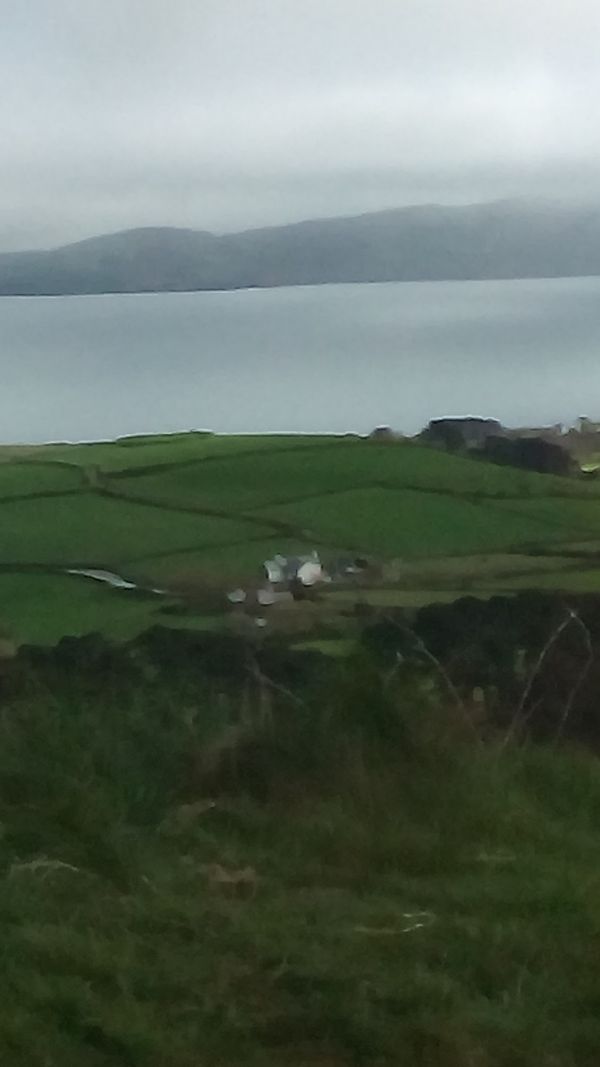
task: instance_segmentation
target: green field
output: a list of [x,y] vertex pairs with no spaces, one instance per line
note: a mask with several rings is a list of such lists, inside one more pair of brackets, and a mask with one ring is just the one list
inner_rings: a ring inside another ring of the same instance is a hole
[[11,620],[6,628],[16,643],[55,644],[63,635],[82,636],[91,632],[98,632],[119,640],[125,640],[154,625],[213,630],[219,628],[221,620],[213,615],[194,614],[190,616],[167,613],[179,602],[147,593],[112,589],[99,582],[70,575],[35,573],[0,573],[0,602],[3,607],[3,620]]
[[[563,532],[553,524],[537,516],[534,504],[525,515],[513,510],[502,511],[494,500],[474,502],[447,494],[433,494],[416,490],[391,490],[372,488],[313,498],[298,503],[265,508],[261,515],[302,525],[308,538],[320,541],[338,540],[357,550],[383,556],[422,557],[507,550],[528,543],[560,540]],[[581,503],[589,508],[594,522],[596,504]],[[559,501],[554,504],[558,512],[565,502]]]
[[[157,610],[124,591],[118,592],[83,578],[62,579],[63,569],[75,566],[108,569],[146,585],[158,584],[179,596],[186,584],[199,590],[202,583],[224,594],[230,583],[258,582],[262,560],[278,552],[289,554],[317,549],[325,561],[341,554],[361,554],[396,574],[390,590],[376,587],[370,591],[371,604],[407,604],[497,588],[560,587],[562,570],[574,574],[565,588],[595,589],[594,556],[600,554],[600,489],[595,483],[535,474],[450,455],[407,442],[384,444],[354,437],[279,435],[222,436],[205,433],[188,433],[87,444],[0,448],[0,573],[14,591],[21,581],[23,596],[6,592],[0,603],[0,622],[18,640],[55,641],[62,625],[69,634],[95,628],[119,636],[145,626]],[[337,600],[353,600],[351,583]],[[199,603],[198,626],[207,614]]]
[[188,433],[124,438],[111,442],[76,444],[52,444],[45,446],[6,448],[5,455],[7,459],[26,458],[70,464],[84,468],[95,467],[102,471],[125,471],[152,466],[166,466],[252,452],[294,449],[341,442],[345,438],[327,437],[316,435],[218,435],[192,432]]
[[318,452],[287,444],[285,450],[268,443],[278,439],[262,438],[264,451],[257,454],[213,455],[215,462],[200,462],[144,473],[140,462],[129,478],[119,471],[119,490],[182,506],[204,506],[236,511],[278,502],[294,501],[366,487],[379,486],[445,493],[459,496],[524,499],[543,496],[556,497],[574,496],[586,499],[598,496],[598,490],[587,483],[513,470],[508,475],[505,468],[445,454],[412,444],[380,445],[367,441],[313,438],[306,439]]
[[69,466],[56,463],[24,463],[0,464],[0,499],[18,496],[75,491],[82,487],[84,480],[82,471],[75,466]]
[[511,589],[522,588],[534,588],[577,593],[594,592],[600,592],[600,568],[578,568],[576,569],[565,569],[561,571],[539,573],[533,581],[531,575],[512,578],[508,583],[506,579],[494,582],[496,588],[501,588],[509,584]]
[[119,566],[131,559],[157,554],[162,550],[176,551],[191,546],[217,545],[243,541],[260,533],[265,536],[268,530],[240,520],[188,515],[103,497],[92,493],[83,493],[79,496],[24,500],[2,504],[2,528],[0,532],[0,563],[22,562],[67,565],[77,562],[89,565]]

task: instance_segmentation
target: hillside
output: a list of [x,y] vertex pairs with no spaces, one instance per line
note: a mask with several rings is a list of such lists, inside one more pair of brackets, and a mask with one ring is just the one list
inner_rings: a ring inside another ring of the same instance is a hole
[[[600,588],[600,490],[597,482],[533,473],[452,455],[408,441],[382,443],[364,438],[274,435],[245,437],[190,433],[100,443],[0,449],[0,621],[15,642],[55,643],[63,634],[84,634],[94,630],[119,638],[129,637],[153,623],[214,630],[232,623],[225,594],[234,588],[257,589],[265,559],[318,551],[326,569],[335,573],[341,558],[365,557],[369,566],[362,577],[340,578],[320,586],[313,602],[267,609],[268,627],[337,643],[355,634],[354,608],[409,608],[437,601],[451,601],[469,591],[479,596],[531,587],[585,592]],[[114,588],[74,571],[108,570],[141,588]]]
[[53,250],[0,254],[0,295],[35,295],[227,289],[327,283],[600,275],[600,209],[567,206],[525,199],[462,207],[416,206],[350,217],[321,219],[224,235],[186,229],[151,227],[95,237]]
[[48,657],[30,648],[0,689],[0,909],[4,960],[0,976],[0,1060],[9,1067],[238,1067],[468,1067],[595,1067],[600,1039],[597,864],[600,779],[597,757],[581,748],[508,745],[483,722],[468,731],[435,672],[379,670],[364,654],[334,670],[321,683],[277,682],[276,663],[260,661],[265,674],[236,681],[233,670],[249,658],[229,648],[207,658],[175,634],[166,658],[164,634],[150,660],[140,644],[124,669],[117,649],[74,670],[72,656]]
[[[0,907],[4,952],[0,983],[0,1061],[10,1067],[234,1067],[398,1067],[594,1067],[600,1040],[597,863],[600,792],[597,696],[600,682],[600,483],[535,474],[396,440],[189,433],[88,444],[0,448],[0,621],[12,639],[0,639]],[[316,548],[324,559],[359,550],[373,561],[364,578],[330,582],[312,601],[291,604],[287,624],[269,614],[266,627],[226,631],[224,590],[257,574],[266,555]],[[110,568],[141,587],[108,587],[75,569]]]

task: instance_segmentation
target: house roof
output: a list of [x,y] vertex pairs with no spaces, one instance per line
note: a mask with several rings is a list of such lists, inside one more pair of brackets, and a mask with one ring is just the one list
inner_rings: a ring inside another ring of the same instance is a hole
[[[274,584],[278,584],[284,581],[289,581],[299,576],[303,567],[313,568],[318,567],[321,574],[322,569],[318,553],[314,551],[309,555],[286,557],[277,553],[273,558],[265,561],[264,566],[268,580]],[[305,575],[313,572],[309,570],[304,570]]]

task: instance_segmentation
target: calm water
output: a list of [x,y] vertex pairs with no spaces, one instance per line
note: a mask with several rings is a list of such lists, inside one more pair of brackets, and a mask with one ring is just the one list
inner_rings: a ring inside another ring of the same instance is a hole
[[219,431],[368,431],[382,422],[413,433],[430,418],[448,414],[487,414],[513,425],[573,420],[579,415],[600,416],[600,278],[523,281],[349,285],[212,293],[40,298],[0,298],[0,440],[7,442],[105,438],[127,433],[209,428]]

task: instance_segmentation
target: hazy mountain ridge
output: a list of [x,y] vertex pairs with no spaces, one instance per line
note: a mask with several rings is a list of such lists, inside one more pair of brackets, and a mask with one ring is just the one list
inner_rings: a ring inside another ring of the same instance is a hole
[[516,200],[457,207],[434,205],[408,207],[349,217],[321,219],[218,236],[206,231],[166,227],[139,228],[90,238],[52,250],[0,254],[0,295],[48,295],[123,292],[204,290],[352,282],[482,279],[600,275],[600,208],[568,206],[546,202]]

